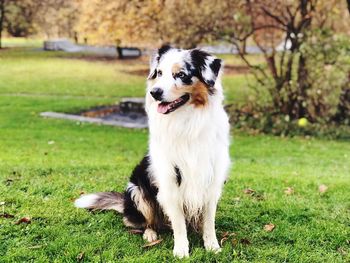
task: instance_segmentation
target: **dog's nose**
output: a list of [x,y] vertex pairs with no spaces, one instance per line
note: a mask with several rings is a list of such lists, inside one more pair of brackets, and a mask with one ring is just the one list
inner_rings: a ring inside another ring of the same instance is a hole
[[155,87],[157,88],[153,88],[150,92],[150,93],[155,100],[159,100],[160,101],[162,100],[163,90],[161,88]]

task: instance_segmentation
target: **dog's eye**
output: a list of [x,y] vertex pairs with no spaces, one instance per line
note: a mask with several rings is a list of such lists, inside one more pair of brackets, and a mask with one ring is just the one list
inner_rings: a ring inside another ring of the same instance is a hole
[[179,72],[177,75],[177,77],[181,78],[181,79],[186,77],[186,74],[183,72]]
[[162,71],[160,70],[157,71],[157,76],[160,77],[162,76]]

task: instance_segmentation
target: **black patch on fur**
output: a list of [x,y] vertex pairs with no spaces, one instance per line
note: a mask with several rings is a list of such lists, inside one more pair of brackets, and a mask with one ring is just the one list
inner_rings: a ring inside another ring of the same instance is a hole
[[175,166],[174,168],[176,176],[176,178],[178,186],[180,186],[182,181],[182,175],[180,169],[179,170],[178,166]]
[[148,173],[148,169],[150,165],[150,161],[148,156],[145,156],[141,162],[135,167],[133,172],[130,178],[130,182],[142,188],[143,191],[147,198],[147,199],[151,199],[156,200],[156,196],[158,193],[158,188],[153,185],[150,180]]
[[[172,49],[172,47],[168,45],[163,45],[162,47],[158,49],[158,53],[155,59],[157,62],[157,64],[159,64],[160,58],[167,52],[171,49]],[[157,69],[155,68],[153,72],[149,75],[148,79],[155,79],[157,76]]]
[[150,74],[149,79],[155,79],[157,75],[157,71],[155,68],[152,74]]
[[138,227],[142,227],[146,224],[146,220],[142,213],[137,209],[136,205],[132,199],[131,196],[131,191],[125,191],[124,196],[124,214],[123,214],[130,222]]
[[[151,227],[154,229],[162,228],[164,224],[164,216],[162,211],[159,205],[157,200],[158,188],[154,185],[152,183],[149,176],[148,171],[150,164],[149,156],[145,156],[141,162],[135,168],[130,178],[130,182],[137,186],[141,190],[143,199],[149,204],[152,210],[153,220]],[[141,225],[143,227],[149,223],[143,215],[138,209],[131,197],[132,193],[132,189],[128,189],[130,190],[125,192],[124,212],[124,216],[131,222],[137,225]]]
[[[211,55],[206,52],[202,51],[202,50],[195,49],[191,51],[191,57],[192,63],[198,74],[199,75],[201,76],[201,71],[202,71],[206,68],[205,59]],[[203,81],[203,78],[202,79]]]
[[193,77],[195,73],[192,66],[187,62],[185,62],[185,68],[187,72],[186,76],[185,77],[181,79],[182,83],[186,84],[184,85],[189,85],[193,84],[192,77]]
[[173,48],[169,45],[163,45],[158,51],[157,62],[159,62],[161,57],[167,52],[171,49]]
[[211,56],[210,54],[204,51],[196,49],[191,50],[191,58],[192,64],[194,68],[194,76],[196,76],[201,82],[205,83],[208,89],[209,94],[214,94],[214,90],[213,87],[216,81],[212,80],[205,80],[202,75],[202,72],[207,68],[206,63],[205,61],[207,57]]
[[216,77],[218,76],[219,71],[221,67],[221,60],[219,59],[214,59],[214,60],[209,66],[211,70],[212,70]]

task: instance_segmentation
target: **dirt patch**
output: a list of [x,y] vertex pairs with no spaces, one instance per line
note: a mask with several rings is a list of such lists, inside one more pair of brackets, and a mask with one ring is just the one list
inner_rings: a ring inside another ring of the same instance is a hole
[[120,109],[119,105],[114,105],[110,106],[101,106],[92,108],[79,113],[79,115],[81,115],[87,117],[94,117],[92,118],[100,117],[104,117],[108,115],[110,115],[114,113],[118,113],[120,110]]
[[250,73],[250,68],[248,66],[240,65],[226,65],[224,68],[224,74],[229,75],[246,74]]
[[148,124],[146,113],[144,109],[144,98],[125,98],[117,105],[113,105],[99,106],[91,108],[75,113],[44,112],[40,113],[40,116],[48,118],[64,119],[74,121],[78,123],[84,122],[91,123],[116,126],[128,128],[146,128]]
[[147,77],[149,74],[149,70],[148,68],[144,68],[144,69],[131,70],[123,71],[125,73],[138,76]]

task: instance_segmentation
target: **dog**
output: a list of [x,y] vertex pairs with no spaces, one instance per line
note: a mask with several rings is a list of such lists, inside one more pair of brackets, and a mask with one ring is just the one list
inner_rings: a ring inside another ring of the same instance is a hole
[[229,127],[228,117],[223,107],[223,89],[221,83],[221,75],[222,61],[200,49],[187,50],[174,48],[169,46],[162,46],[150,60],[150,73],[147,80],[147,91],[145,101],[145,109],[148,116],[149,126],[149,149],[148,153],[134,170],[124,193],[110,192],[87,194],[82,196],[75,201],[75,206],[81,208],[107,210],[115,210],[123,215],[123,222],[128,227],[144,229],[143,238],[149,242],[155,241],[159,230],[170,227],[174,236],[174,245],[173,252],[174,256],[181,258],[189,256],[189,242],[187,236],[187,227],[191,226],[202,232],[205,249],[219,253],[220,248],[215,231],[215,216],[218,202],[230,167],[229,146]]

